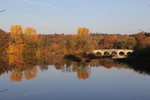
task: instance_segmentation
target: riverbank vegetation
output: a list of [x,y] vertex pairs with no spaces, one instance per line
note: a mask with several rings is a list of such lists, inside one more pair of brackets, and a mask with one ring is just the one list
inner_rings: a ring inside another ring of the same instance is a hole
[[[8,59],[10,64],[14,62],[18,57],[18,60],[20,60],[19,56],[23,56],[25,58],[39,58],[39,60],[41,56],[50,57],[58,56],[61,58],[66,58],[70,57],[67,55],[71,55],[78,58],[78,60],[88,62],[89,60],[90,59],[99,58],[99,56],[92,54],[92,50],[97,49],[135,49],[135,51],[139,49],[145,48],[149,46],[150,46],[150,33],[145,32],[141,32],[134,34],[129,35],[125,34],[111,34],[95,33],[91,33],[89,29],[87,28],[79,28],[76,33],[77,34],[56,34],[58,33],[50,34],[41,34],[36,32],[36,29],[29,27],[23,29],[21,25],[12,25],[10,28],[10,32],[5,32],[4,30],[0,29],[0,56]],[[136,52],[132,54],[134,55],[138,54]],[[133,59],[130,55],[129,58]],[[144,58],[139,58],[142,59]]]

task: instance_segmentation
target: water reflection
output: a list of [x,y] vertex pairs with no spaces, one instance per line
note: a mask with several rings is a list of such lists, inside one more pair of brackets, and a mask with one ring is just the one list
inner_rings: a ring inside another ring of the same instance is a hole
[[30,80],[34,78],[36,78],[36,73],[37,75],[38,70],[36,66],[36,61],[34,61],[30,59],[28,61],[21,56],[17,56],[13,55],[9,56],[10,58],[8,59],[10,70],[10,80],[16,82],[21,82],[24,76],[27,80]]
[[14,82],[21,82],[23,79],[24,78],[27,80],[31,80],[37,77],[38,69],[39,67],[39,70],[44,71],[48,70],[48,69],[50,65],[54,65],[56,70],[59,70],[65,73],[67,72],[72,73],[70,72],[76,73],[78,79],[83,80],[85,80],[89,78],[91,74],[91,68],[94,67],[104,67],[108,69],[115,68],[119,69],[123,68],[124,69],[128,69],[133,70],[140,74],[146,75],[150,75],[150,71],[147,67],[147,69],[142,69],[142,67],[128,66],[127,64],[119,63],[112,60],[113,59],[103,58],[98,60],[94,60],[88,63],[82,62],[74,62],[62,59],[59,57],[49,56],[51,57],[44,56],[37,58],[34,56],[28,56],[24,57],[13,55],[9,55],[8,58],[1,58],[0,61],[0,76],[6,73],[9,73],[10,71],[10,80]]

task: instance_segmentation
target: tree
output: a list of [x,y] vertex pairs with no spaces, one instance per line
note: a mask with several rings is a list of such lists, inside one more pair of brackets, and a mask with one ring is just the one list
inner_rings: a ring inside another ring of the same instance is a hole
[[144,48],[150,47],[150,37],[146,37],[142,42],[141,40],[141,46],[139,47]]
[[135,38],[137,42],[137,48],[141,48],[141,43],[143,39],[144,41],[144,37],[145,39],[146,37],[143,32],[141,32],[137,34],[136,33]]
[[10,34],[5,32],[5,31],[0,29],[0,53],[1,51],[6,52],[4,50],[9,46],[9,44],[8,46]]
[[79,28],[77,31],[77,35],[83,37],[89,35],[89,29],[84,27],[85,28]]
[[129,37],[127,40],[127,49],[134,49],[137,43],[136,39],[133,37]]
[[115,35],[112,36],[111,35],[105,36],[103,42],[104,49],[105,47],[107,49],[114,48],[114,45],[113,45],[115,42],[117,38],[117,36]]
[[25,44],[23,51],[23,54],[36,54],[37,44],[38,36],[36,32],[36,29],[29,27],[27,27],[24,32],[24,36],[23,34],[24,38]]
[[10,33],[11,31],[10,36],[10,40],[9,44],[13,44],[11,45],[10,45],[8,49],[8,53],[10,53],[21,54],[24,46],[23,35],[23,30],[21,26],[22,25],[12,25],[10,29]]
[[24,38],[26,43],[29,44],[27,43],[32,44],[33,42],[37,42],[38,38],[38,36],[36,30],[36,29],[29,27],[27,27],[24,32]]
[[77,31],[77,33],[74,37],[74,46],[76,51],[79,52],[86,52],[91,50],[92,48],[93,50],[92,45],[92,39],[88,28],[79,28]]

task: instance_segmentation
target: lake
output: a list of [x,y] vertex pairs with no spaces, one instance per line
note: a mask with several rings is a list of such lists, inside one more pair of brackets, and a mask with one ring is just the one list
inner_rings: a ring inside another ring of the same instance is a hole
[[89,63],[85,63],[65,61],[61,60],[54,59],[47,61],[43,60],[36,62],[31,62],[25,63],[21,61],[16,60],[11,64],[4,61],[0,61],[0,100],[150,100],[150,76],[149,72],[142,70],[135,69],[131,67],[126,64],[118,63],[114,62],[112,59],[108,59],[94,60]]

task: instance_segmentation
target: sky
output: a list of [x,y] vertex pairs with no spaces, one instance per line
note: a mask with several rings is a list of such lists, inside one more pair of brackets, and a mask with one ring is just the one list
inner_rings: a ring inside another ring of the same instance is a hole
[[119,33],[122,34],[133,34],[139,32],[139,30],[150,32],[150,0],[0,0],[0,10],[2,10],[6,9],[6,11],[0,13],[0,28],[6,31],[9,31],[11,25],[21,25],[24,29],[27,27],[31,27],[36,29],[38,33],[50,34],[53,33],[59,33],[74,34],[76,33],[78,28],[82,27],[86,27],[92,32],[106,33],[115,34]]

